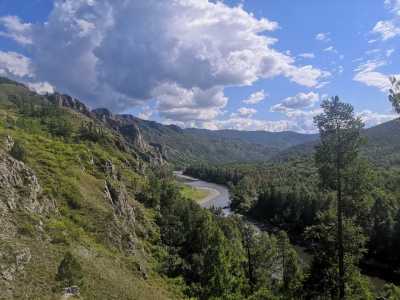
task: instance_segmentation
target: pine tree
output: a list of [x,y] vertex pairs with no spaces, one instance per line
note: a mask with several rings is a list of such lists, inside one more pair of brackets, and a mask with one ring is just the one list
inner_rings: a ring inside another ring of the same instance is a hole
[[391,77],[390,79],[392,86],[392,87],[390,90],[390,92],[389,99],[392,104],[392,105],[396,111],[396,112],[400,114],[400,80],[399,80],[395,77]]
[[351,176],[351,169],[358,157],[359,148],[362,142],[361,135],[361,130],[363,126],[361,119],[354,116],[354,110],[351,105],[341,102],[337,96],[329,100],[325,100],[322,104],[323,113],[315,117],[314,121],[319,130],[321,142],[317,147],[315,158],[319,173],[322,186],[324,189],[336,192],[337,210],[337,236],[339,275],[338,281],[339,293],[339,299],[345,299],[345,272],[344,259],[345,255],[344,251],[343,228],[344,197],[343,190],[347,176]]

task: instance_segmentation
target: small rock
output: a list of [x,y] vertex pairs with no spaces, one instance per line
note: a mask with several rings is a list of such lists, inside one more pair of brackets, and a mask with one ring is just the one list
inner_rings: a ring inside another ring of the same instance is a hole
[[80,295],[80,290],[78,286],[72,286],[70,287],[64,288],[64,296],[63,294],[64,299],[67,299],[71,297],[79,297]]
[[8,134],[5,140],[5,144],[6,150],[7,152],[11,151],[11,150],[14,145],[14,143],[15,143],[13,138],[9,135]]

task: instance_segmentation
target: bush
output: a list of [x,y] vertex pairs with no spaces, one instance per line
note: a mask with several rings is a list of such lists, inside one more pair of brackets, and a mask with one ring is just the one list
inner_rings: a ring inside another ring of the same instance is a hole
[[10,151],[10,155],[14,158],[20,161],[25,161],[27,156],[27,153],[23,144],[23,143],[17,140],[14,144]]
[[57,136],[67,138],[71,137],[71,136],[73,132],[73,127],[71,122],[65,117],[51,117],[47,122],[47,126],[49,131],[53,136]]
[[65,287],[77,286],[81,286],[83,281],[83,275],[82,271],[81,266],[77,259],[68,251],[65,255],[58,268],[58,272],[56,276],[56,280],[61,282],[61,284]]

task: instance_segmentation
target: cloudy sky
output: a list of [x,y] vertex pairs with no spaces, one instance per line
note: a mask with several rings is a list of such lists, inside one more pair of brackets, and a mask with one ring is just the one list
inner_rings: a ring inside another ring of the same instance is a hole
[[400,0],[340,0],[330,1],[312,0],[304,1],[282,0],[227,0],[223,1],[195,0],[0,0],[0,75],[22,81],[40,93],[59,91],[79,98],[92,108],[106,107],[117,113],[132,113],[142,118],[189,127],[199,127],[213,129],[229,128],[245,130],[255,130],[313,132],[312,117],[318,113],[321,100],[337,94],[345,101],[351,103],[369,126],[395,118],[387,99],[387,92],[390,86],[387,76],[400,74]]

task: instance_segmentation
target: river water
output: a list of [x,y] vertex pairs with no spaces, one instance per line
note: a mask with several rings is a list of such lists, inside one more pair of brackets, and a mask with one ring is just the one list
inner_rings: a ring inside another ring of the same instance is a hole
[[182,171],[177,171],[173,173],[177,179],[177,180],[189,186],[202,189],[205,189],[209,191],[209,195],[199,203],[202,207],[207,208],[219,208],[223,209],[224,213],[227,215],[231,214],[230,207],[229,209],[230,203],[230,197],[228,188],[224,186],[204,181],[188,176],[182,174]]

